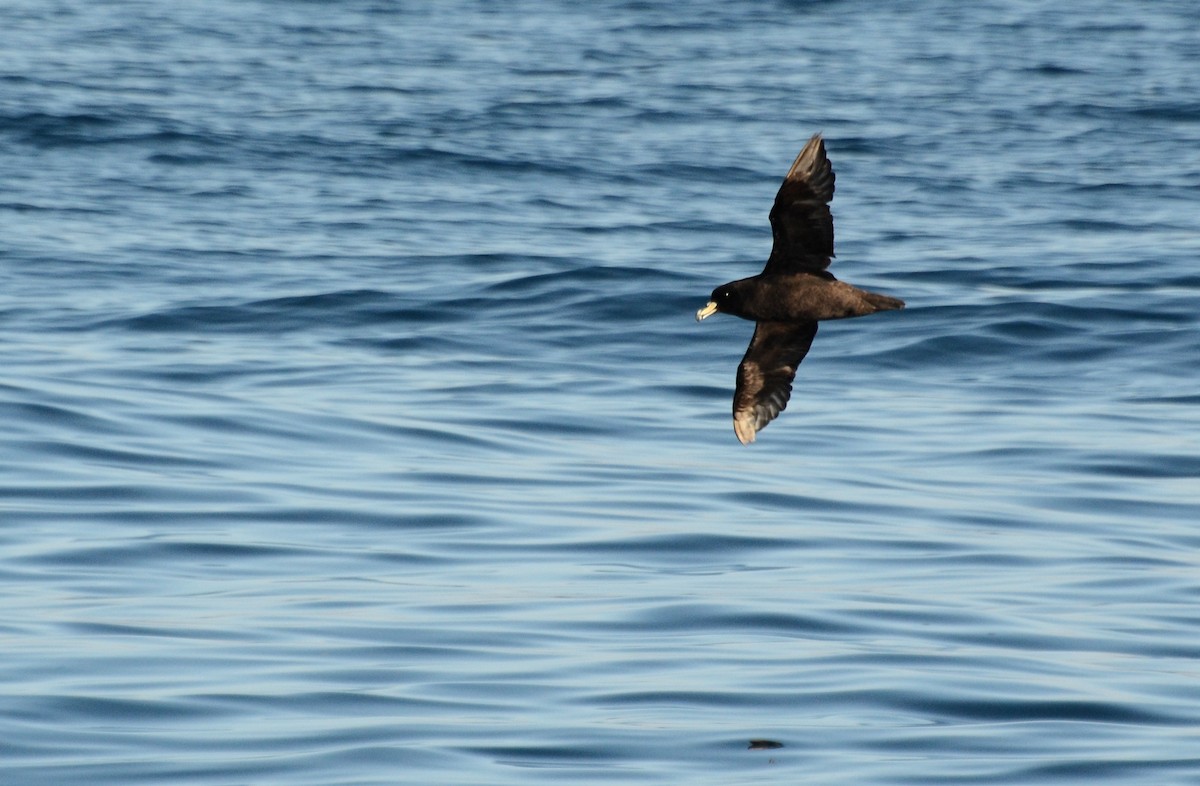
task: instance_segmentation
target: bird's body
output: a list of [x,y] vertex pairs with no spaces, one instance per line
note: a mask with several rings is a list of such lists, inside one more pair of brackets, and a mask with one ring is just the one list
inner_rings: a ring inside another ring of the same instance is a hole
[[889,296],[865,291],[838,280],[826,270],[833,256],[833,221],[828,205],[833,195],[835,178],[820,135],[814,135],[801,151],[781,185],[770,215],[775,244],[762,274],[729,283],[714,290],[709,303],[696,314],[699,321],[718,311],[755,321],[757,328],[738,370],[733,410],[735,432],[743,445],[754,441],[756,434],[787,406],[796,369],[810,348],[819,321],[855,317],[904,307],[903,301]]
[[758,321],[800,322],[830,320],[864,316],[878,311],[903,307],[901,300],[865,291],[829,276],[802,272],[790,274],[762,274],[726,284],[720,289],[732,291],[733,295],[728,304],[718,304],[720,312]]

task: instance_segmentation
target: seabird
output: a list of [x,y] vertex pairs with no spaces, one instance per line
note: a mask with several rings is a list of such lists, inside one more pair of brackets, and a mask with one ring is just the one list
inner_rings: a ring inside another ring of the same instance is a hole
[[826,270],[834,256],[832,216],[828,204],[833,197],[835,177],[820,133],[810,138],[791,166],[779,190],[769,217],[773,234],[773,248],[761,274],[722,285],[713,290],[709,302],[695,314],[698,322],[718,312],[756,321],[755,332],[738,369],[733,405],[734,430],[742,445],[754,442],[757,433],[786,409],[796,371],[812,344],[819,321],[862,316],[905,307],[901,299],[865,291],[838,280]]

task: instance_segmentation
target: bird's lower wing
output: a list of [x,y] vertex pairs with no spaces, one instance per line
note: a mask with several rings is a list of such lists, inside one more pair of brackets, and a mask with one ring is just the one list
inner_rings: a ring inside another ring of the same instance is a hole
[[734,430],[741,444],[754,442],[756,434],[785,409],[791,393],[793,381],[797,368],[807,353],[816,334],[818,322],[812,321],[803,323],[758,322],[749,346],[739,366],[733,405]]

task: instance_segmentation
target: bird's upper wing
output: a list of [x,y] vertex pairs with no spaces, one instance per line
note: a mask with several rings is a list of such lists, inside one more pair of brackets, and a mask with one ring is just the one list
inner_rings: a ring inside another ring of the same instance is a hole
[[834,233],[832,216],[828,205],[834,194],[835,175],[828,160],[822,138],[817,133],[806,144],[790,168],[777,194],[770,216],[774,242],[770,256],[764,269],[763,274],[781,274],[801,272],[819,273],[827,268],[834,254]]
[[757,431],[763,428],[784,410],[790,397],[793,381],[797,368],[807,353],[816,334],[818,325],[816,321],[798,323],[758,322],[752,339],[739,367],[733,405],[734,431],[743,445],[753,442]]

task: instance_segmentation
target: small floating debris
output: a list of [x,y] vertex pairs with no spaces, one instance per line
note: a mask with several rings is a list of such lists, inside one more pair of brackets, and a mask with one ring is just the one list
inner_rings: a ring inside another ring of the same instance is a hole
[[751,750],[763,750],[776,749],[784,747],[783,743],[777,741],[765,739],[750,739],[748,749]]

